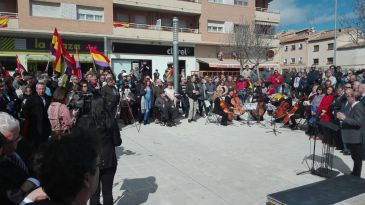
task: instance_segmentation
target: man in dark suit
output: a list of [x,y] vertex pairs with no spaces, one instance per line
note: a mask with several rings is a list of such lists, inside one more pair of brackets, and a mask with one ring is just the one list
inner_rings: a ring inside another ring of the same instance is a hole
[[365,84],[361,84],[359,88],[359,91],[361,95],[359,100],[362,105],[365,106]]
[[351,152],[351,156],[354,162],[353,170],[351,174],[360,178],[362,166],[362,152],[364,140],[365,128],[365,122],[364,124],[365,116],[365,109],[363,105],[357,101],[353,89],[346,89],[345,93],[347,100],[347,105],[348,107],[344,109],[345,113],[338,112],[336,116],[340,120],[341,130],[343,138],[344,143],[346,143]]
[[107,85],[103,86],[101,89],[101,94],[103,97],[106,109],[107,109],[111,116],[115,117],[117,110],[117,106],[119,102],[120,96],[118,91],[115,86],[115,82],[113,78],[111,77],[107,77],[106,79]]
[[51,127],[47,112],[50,103],[50,99],[45,94],[45,83],[37,83],[36,88],[36,93],[28,98],[24,105],[23,109],[25,118],[30,120],[29,136],[27,140],[36,149],[40,144],[45,143],[48,139],[50,135],[51,131]]
[[18,204],[23,201],[25,196],[39,185],[39,181],[34,178],[30,178],[31,171],[25,164],[21,157],[15,152],[17,148],[18,143],[21,139],[19,133],[20,129],[19,122],[14,118],[8,114],[4,112],[0,112],[0,202],[5,205],[10,204]]

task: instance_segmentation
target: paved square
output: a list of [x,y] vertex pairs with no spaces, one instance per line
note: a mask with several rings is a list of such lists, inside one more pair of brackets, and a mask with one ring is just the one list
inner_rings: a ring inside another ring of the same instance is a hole
[[[188,123],[185,118],[179,126],[170,128],[154,124],[146,126],[142,125],[139,134],[134,126],[123,127],[122,133],[123,143],[121,147],[116,148],[118,157],[118,169],[115,178],[113,191],[115,204],[122,205],[152,204],[157,205],[183,205],[187,204],[202,205],[219,205],[265,204],[267,194],[323,180],[322,178],[308,174],[297,176],[296,173],[307,169],[302,159],[309,154],[310,143],[303,131],[292,131],[288,129],[279,129],[283,132],[277,136],[272,133],[265,133],[271,129],[268,122],[266,128],[260,125],[247,126],[235,121],[233,125],[225,127],[209,124],[205,125],[205,119],[201,118],[195,123]],[[334,168],[344,173],[349,173],[352,168],[352,161],[350,156],[344,156],[335,150]],[[317,156],[321,151],[321,146],[317,146]],[[341,204],[348,204],[348,201]]]

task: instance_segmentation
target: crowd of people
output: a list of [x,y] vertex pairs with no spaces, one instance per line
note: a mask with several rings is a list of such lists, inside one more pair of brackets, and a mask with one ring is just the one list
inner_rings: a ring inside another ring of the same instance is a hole
[[[0,201],[4,201],[8,204],[18,204],[43,199],[51,200],[57,203],[70,203],[76,201],[81,205],[90,198],[90,204],[100,204],[100,193],[102,192],[104,204],[113,204],[112,186],[117,164],[116,156],[114,147],[121,145],[119,119],[125,124],[142,123],[146,126],[152,122],[164,126],[177,126],[180,119],[187,118],[187,123],[194,123],[199,117],[204,118],[214,115],[219,116],[219,121],[222,126],[227,126],[234,120],[241,121],[243,114],[248,113],[248,117],[261,122],[268,114],[275,122],[281,122],[293,129],[298,129],[297,119],[305,119],[308,125],[306,132],[312,138],[318,138],[342,151],[345,155],[350,154],[354,162],[353,175],[360,177],[361,172],[364,135],[365,97],[365,70],[356,71],[348,70],[345,74],[340,67],[331,66],[327,71],[312,66],[309,72],[297,72],[295,68],[285,70],[281,73],[274,69],[268,69],[258,72],[257,68],[246,66],[238,76],[227,76],[223,73],[219,76],[179,75],[179,85],[174,85],[171,71],[161,80],[157,70],[153,75],[150,68],[129,72],[123,71],[115,76],[110,69],[90,69],[81,80],[76,76],[68,76],[55,74],[51,77],[46,73],[39,72],[33,73],[25,71],[11,75],[2,66],[0,73],[0,170],[9,170],[8,175],[0,175]],[[97,139],[90,139],[85,143],[78,140],[76,136],[87,136],[89,132],[82,130],[92,128]],[[60,192],[57,186],[66,188]],[[90,147],[85,147],[88,142]]]

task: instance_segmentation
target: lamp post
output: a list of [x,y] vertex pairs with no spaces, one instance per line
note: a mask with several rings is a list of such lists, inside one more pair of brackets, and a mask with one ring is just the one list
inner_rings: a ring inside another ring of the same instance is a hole
[[179,52],[178,51],[178,19],[179,18],[175,17],[173,19],[173,63],[174,69],[173,67],[174,83],[174,88],[175,92],[178,92],[178,80],[179,74],[178,61],[179,63],[178,56]]
[[337,0],[335,0],[335,15],[334,19],[335,17],[334,33],[334,53],[333,64],[336,65],[337,65],[337,5],[338,7],[337,2]]

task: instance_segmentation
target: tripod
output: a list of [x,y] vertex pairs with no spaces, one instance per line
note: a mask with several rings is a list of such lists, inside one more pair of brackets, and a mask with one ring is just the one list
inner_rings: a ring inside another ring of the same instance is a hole
[[[312,158],[311,157],[312,163],[311,167],[308,165],[307,160],[305,157],[304,159],[307,165],[308,169],[308,170],[297,173],[296,175],[300,175],[308,173],[319,176],[323,176],[315,169],[315,161],[316,145],[316,137],[314,137],[313,149],[313,153],[311,153],[311,151],[310,150],[310,154],[312,154]],[[311,150],[311,147],[310,148]]]
[[[120,117],[121,108],[128,108],[128,113],[131,117],[131,119],[133,122],[133,126],[136,127],[138,133],[139,133],[141,128],[141,124],[136,121],[133,114],[132,110],[130,106],[130,104],[127,99],[123,99],[121,98],[120,102],[119,102],[117,115],[118,117],[118,113]],[[123,104],[123,100],[127,101],[126,102],[126,107],[125,105],[121,105]]]

